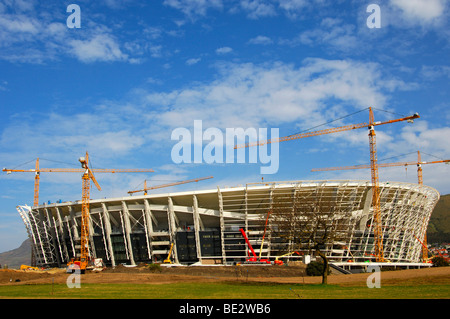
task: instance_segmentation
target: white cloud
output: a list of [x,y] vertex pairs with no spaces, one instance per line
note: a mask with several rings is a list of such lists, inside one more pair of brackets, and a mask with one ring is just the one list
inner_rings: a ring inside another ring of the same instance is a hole
[[421,23],[428,23],[438,18],[443,15],[445,8],[445,0],[390,0],[391,4],[395,7],[399,8],[402,12],[404,16],[407,20],[416,22]]
[[257,19],[263,17],[275,16],[276,14],[276,9],[274,5],[269,1],[263,0],[241,0],[240,3],[241,7],[246,11],[248,15],[247,16],[251,19]]
[[278,0],[279,2],[279,7],[283,9],[286,13],[288,17],[295,18],[296,18],[301,11],[305,8],[311,5],[310,1],[304,0]]
[[105,34],[98,34],[89,39],[85,40],[73,40],[69,41],[69,45],[70,45],[74,54],[80,61],[84,62],[107,61],[122,61],[127,60],[128,56],[122,52],[118,43],[111,35]]
[[430,80],[434,80],[440,77],[445,77],[450,78],[450,66],[440,65],[436,65],[430,66],[426,65],[422,65],[421,72],[422,76],[426,79]]
[[4,14],[0,16],[0,27],[5,31],[16,33],[26,33],[35,34],[39,32],[41,28],[41,26],[38,20],[28,17],[30,16],[19,14],[21,15],[14,15]]
[[[281,127],[286,125],[300,131],[370,106],[384,108],[394,87],[383,85],[393,77],[381,72],[378,64],[341,60],[305,59],[300,67],[282,63],[276,63],[256,65],[251,63],[221,63],[216,65],[217,70],[216,81],[196,83],[171,91],[147,91],[142,89],[131,91],[124,101],[106,101],[101,105],[87,106],[82,113],[68,115],[51,113],[38,122],[23,116],[16,116],[17,120],[11,119],[2,130],[0,138],[1,157],[4,161],[23,162],[36,154],[49,154],[48,156],[75,158],[85,150],[96,151],[96,157],[124,156],[138,150],[148,150],[163,149],[171,145],[171,131],[177,127],[191,127],[195,120],[203,120],[204,127],[237,128]],[[367,133],[362,130],[360,135],[347,134],[334,137],[356,145],[367,144]],[[379,138],[387,143],[391,142],[388,135],[379,134]],[[331,126],[350,124],[340,120]]]
[[[111,24],[105,25],[90,19],[90,15],[83,15],[83,27],[76,30],[69,30],[64,19],[59,16],[41,13],[43,8],[38,8],[21,13],[28,7],[20,1],[10,2],[11,5],[0,7],[0,59],[14,62],[27,63],[44,63],[68,56],[74,57],[80,61],[86,63],[101,61],[116,61],[132,63],[141,62],[144,56],[148,55],[155,58],[162,57],[163,46],[153,43],[159,40],[162,31],[157,28],[145,27],[141,37],[132,39],[128,37],[124,40],[118,37],[122,34],[114,28],[120,28],[120,24]],[[45,7],[45,11],[53,11],[52,3]]]
[[232,48],[228,47],[222,47],[217,49],[216,50],[216,54],[217,54],[221,55],[230,53],[234,50]]
[[[86,113],[67,115],[50,113],[38,123],[28,122],[23,119],[17,121],[10,121],[10,125],[3,127],[0,138],[0,144],[3,151],[8,157],[17,157],[16,162],[21,158],[33,157],[37,154],[50,154],[48,158],[58,158],[70,156],[77,156],[87,150],[94,150],[104,156],[108,154],[121,155],[137,149],[145,143],[145,125],[135,128],[134,123],[138,121],[135,115],[129,115],[127,110],[123,107],[113,109],[112,107]],[[21,152],[20,156],[14,152]],[[52,126],[52,130],[47,129]]]
[[260,35],[256,37],[249,40],[250,45],[251,44],[262,45],[268,45],[273,43],[272,39],[266,36],[264,36]]
[[298,37],[292,40],[282,41],[282,43],[293,45],[303,44],[312,46],[325,45],[329,48],[340,51],[349,52],[359,48],[360,44],[355,31],[355,26],[350,24],[345,24],[342,20],[334,18],[324,18],[319,27],[302,32]]
[[221,9],[223,5],[222,0],[164,0],[163,4],[172,7],[181,11],[186,15],[192,18],[196,16],[202,16],[206,15],[207,10],[211,8],[214,9]]
[[401,133],[401,137],[404,142],[404,145],[396,145],[395,148],[401,147],[420,150],[432,154],[450,154],[450,145],[448,142],[448,138],[450,135],[450,127],[430,128],[428,122],[418,119],[413,125],[405,127]]
[[[306,10],[316,9],[319,6],[326,4],[324,0],[224,0],[164,0],[164,5],[166,5],[179,10],[185,14],[191,21],[195,21],[199,17],[205,17],[210,9],[219,10],[226,8],[228,13],[244,12],[249,19],[256,19],[277,16],[280,12],[291,18],[296,18]],[[184,24],[185,21],[179,21],[178,24]]]
[[[351,112],[348,107],[358,110],[370,106],[384,107],[388,98],[388,93],[396,89],[402,89],[401,85],[383,85],[386,80],[389,84],[393,78],[380,72],[378,64],[339,60],[307,59],[300,68],[280,63],[264,65],[223,63],[218,65],[220,78],[210,83],[199,84],[180,90],[147,94],[141,92],[148,107],[164,107],[165,110],[152,115],[157,122],[165,127],[184,127],[191,125],[195,119],[203,119],[208,125],[221,128],[232,127],[261,127],[296,122],[305,129]],[[347,105],[340,109],[336,104]],[[328,101],[333,101],[332,106]]]
[[4,81],[0,81],[0,91],[8,91],[7,84],[8,86],[8,82],[3,80]]
[[34,9],[37,2],[36,0],[6,0],[8,1],[4,1],[2,5],[13,8],[17,12],[28,12]]
[[201,58],[191,58],[187,60],[186,63],[188,65],[192,65],[196,64],[201,61]]

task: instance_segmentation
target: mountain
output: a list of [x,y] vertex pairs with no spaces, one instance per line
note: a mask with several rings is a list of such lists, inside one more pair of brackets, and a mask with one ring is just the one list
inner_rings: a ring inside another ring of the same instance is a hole
[[11,269],[19,268],[23,264],[30,265],[31,259],[31,241],[28,239],[22,243],[20,247],[6,252],[0,253],[0,264],[2,268],[6,266]]
[[450,194],[441,196],[431,216],[427,232],[427,243],[446,243],[450,242]]

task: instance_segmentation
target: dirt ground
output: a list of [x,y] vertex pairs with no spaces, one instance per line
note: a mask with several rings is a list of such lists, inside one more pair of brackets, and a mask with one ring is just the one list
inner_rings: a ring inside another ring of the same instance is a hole
[[[193,266],[161,267],[161,270],[151,271],[145,264],[132,268],[119,266],[114,269],[107,269],[101,272],[88,272],[82,276],[82,283],[122,283],[145,284],[161,284],[187,282],[255,281],[253,282],[321,284],[321,277],[306,277],[304,266],[289,267],[281,266]],[[380,272],[382,285],[409,285],[432,284],[450,284],[450,267],[436,267],[430,268],[389,271]],[[65,274],[65,269],[51,269],[40,271],[0,270],[0,285],[46,284],[55,283],[66,283],[69,274]],[[336,284],[344,286],[365,286],[369,275],[365,273],[348,275],[329,275],[328,284]]]

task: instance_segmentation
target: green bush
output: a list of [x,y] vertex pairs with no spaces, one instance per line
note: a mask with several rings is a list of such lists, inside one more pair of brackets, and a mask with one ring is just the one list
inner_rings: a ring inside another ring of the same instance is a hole
[[150,264],[149,263],[148,267],[151,272],[161,272],[162,270],[160,264],[154,263]]
[[322,276],[323,272],[324,265],[323,262],[313,261],[315,262],[312,262],[307,265],[306,272],[308,276]]

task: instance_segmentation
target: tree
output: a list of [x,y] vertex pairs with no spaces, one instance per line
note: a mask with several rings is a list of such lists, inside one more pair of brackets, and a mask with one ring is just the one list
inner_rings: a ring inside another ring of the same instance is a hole
[[328,256],[333,246],[338,244],[349,236],[348,224],[350,212],[345,211],[339,208],[333,200],[327,200],[319,196],[301,196],[296,193],[292,196],[280,195],[274,197],[272,205],[272,212],[270,222],[270,227],[272,234],[284,239],[283,241],[289,243],[290,251],[294,250],[308,252],[308,254],[316,253],[323,261],[322,284],[327,284],[327,279],[329,271],[329,263]]
[[438,267],[449,266],[449,262],[444,259],[444,258],[440,256],[436,256],[432,258],[432,260],[433,266]]

